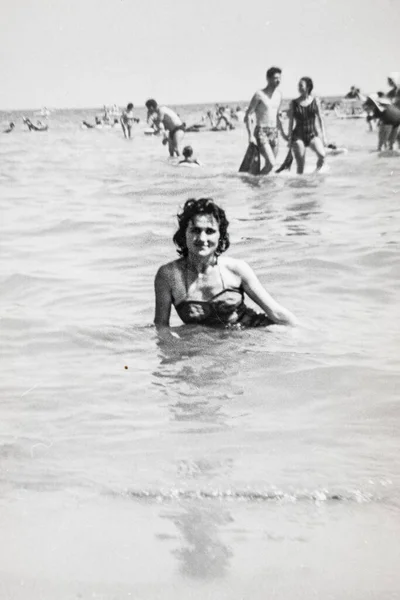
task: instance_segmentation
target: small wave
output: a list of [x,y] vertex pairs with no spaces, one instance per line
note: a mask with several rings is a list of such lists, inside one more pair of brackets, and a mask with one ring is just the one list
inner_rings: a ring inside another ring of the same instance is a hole
[[315,271],[320,270],[324,272],[329,271],[339,271],[349,273],[354,273],[355,269],[347,264],[337,262],[329,260],[316,258],[305,258],[303,259],[298,259],[291,261],[291,267],[296,267],[294,268],[302,267]]
[[171,489],[167,490],[127,490],[119,492],[115,491],[108,492],[107,495],[126,497],[135,500],[140,501],[144,500],[162,503],[177,500],[220,500],[250,502],[266,502],[287,503],[308,502],[317,503],[344,502],[367,503],[375,501],[380,501],[382,498],[365,491],[359,490],[353,490],[342,492],[332,492],[326,489],[316,490],[302,490],[291,492],[276,490],[200,490]]
[[1,283],[3,290],[8,291],[21,290],[25,292],[28,285],[41,284],[48,284],[56,281],[58,282],[63,280],[59,277],[53,277],[36,275],[21,273],[14,273],[3,279]]

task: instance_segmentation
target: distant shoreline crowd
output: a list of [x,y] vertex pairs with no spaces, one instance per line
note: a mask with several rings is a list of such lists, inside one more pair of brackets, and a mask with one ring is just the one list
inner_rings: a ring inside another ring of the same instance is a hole
[[[387,79],[389,90],[366,96],[354,85],[341,101],[324,101],[313,95],[314,83],[310,77],[301,77],[298,84],[299,96],[290,101],[287,109],[283,109],[283,98],[280,89],[282,70],[278,67],[270,67],[266,74],[266,86],[255,92],[246,110],[217,104],[214,110],[209,110],[199,122],[187,125],[176,111],[166,105],[160,105],[154,98],[146,100],[147,120],[146,135],[160,135],[163,145],[167,146],[170,157],[183,157],[179,164],[197,166],[201,164],[193,155],[193,149],[189,146],[182,148],[185,133],[205,131],[229,131],[235,129],[239,122],[244,122],[248,133],[249,147],[240,168],[242,172],[266,175],[275,170],[280,171],[290,167],[294,158],[299,175],[304,172],[305,156],[308,148],[314,152],[317,158],[317,171],[323,167],[328,150],[337,151],[336,145],[328,143],[323,115],[333,110],[339,118],[365,118],[371,131],[377,123],[378,133],[378,150],[393,150],[396,143],[400,149],[400,74],[396,72],[390,73]],[[117,106],[105,107],[103,115],[95,117],[94,124],[88,120],[81,121],[81,128],[98,129],[108,127],[120,127],[125,138],[130,140],[135,125],[141,121],[135,114],[133,103],[128,103],[122,113]],[[39,120],[35,123],[28,117],[23,116],[22,121],[29,131],[42,132],[49,130],[49,123]],[[284,163],[277,169],[276,161],[280,136],[288,145],[289,151]],[[4,133],[9,134],[16,130],[15,122],[10,122]],[[46,121],[51,112],[45,108],[39,113]],[[283,124],[284,119],[288,120],[286,130]]]

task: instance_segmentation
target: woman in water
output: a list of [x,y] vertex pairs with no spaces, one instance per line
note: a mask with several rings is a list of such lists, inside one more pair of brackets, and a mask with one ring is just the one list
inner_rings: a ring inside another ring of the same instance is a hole
[[[224,210],[217,206],[211,198],[188,199],[178,217],[178,229],[173,238],[180,258],[161,266],[157,273],[155,280],[156,305],[154,322],[158,326],[169,326],[172,304],[184,323],[224,327],[232,325],[249,326],[266,326],[274,324],[295,324],[295,317],[268,294],[249,265],[241,260],[221,256],[229,247],[228,222]],[[245,293],[265,312],[259,314],[244,304]]]
[[[300,96],[291,102],[289,113],[289,130],[288,132],[289,144],[293,150],[297,165],[297,173],[301,174],[304,172],[306,148],[309,147],[318,155],[317,166],[318,171],[323,166],[326,154],[325,152],[326,140],[325,130],[321,112],[319,100],[312,95],[313,85],[312,79],[308,77],[301,77],[298,87]],[[321,132],[322,140],[319,134],[316,125],[317,120]]]

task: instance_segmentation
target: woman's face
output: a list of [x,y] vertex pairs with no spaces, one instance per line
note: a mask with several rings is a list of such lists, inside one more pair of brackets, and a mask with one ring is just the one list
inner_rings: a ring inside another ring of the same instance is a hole
[[186,232],[186,243],[189,255],[203,258],[207,258],[214,254],[217,249],[220,237],[219,225],[213,215],[196,215],[189,223]]
[[299,93],[302,94],[307,94],[308,92],[306,83],[302,78],[299,82],[298,87]]

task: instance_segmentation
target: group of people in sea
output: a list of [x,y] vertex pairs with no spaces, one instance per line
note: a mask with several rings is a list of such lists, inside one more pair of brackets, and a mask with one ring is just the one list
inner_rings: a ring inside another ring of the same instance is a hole
[[[321,169],[324,164],[327,153],[337,153],[339,149],[333,144],[328,144],[321,103],[313,94],[313,80],[309,77],[302,77],[298,83],[299,96],[291,102],[287,114],[289,120],[287,133],[282,125],[282,95],[279,88],[283,71],[277,67],[271,67],[266,74],[267,86],[255,93],[243,117],[249,135],[249,147],[240,169],[249,173],[266,175],[275,169],[280,136],[286,141],[289,147],[288,155],[278,171],[290,168],[294,158],[299,175],[304,172],[306,151],[309,147],[317,156],[317,170]],[[171,157],[180,156],[180,149],[184,134],[187,129],[179,115],[169,107],[159,105],[156,100],[151,99],[146,102],[148,123],[153,127],[155,132],[163,134],[163,143],[167,145]],[[226,107],[217,105],[217,109],[213,115],[210,111],[207,115],[214,129],[223,128],[228,130],[233,128],[232,115]],[[376,111],[375,118],[383,118]],[[235,113],[240,115],[240,106]],[[264,163],[261,168],[260,157]],[[364,99],[368,106],[368,98]],[[356,90],[358,97],[360,92]]]
[[[170,326],[172,306],[183,323],[190,325],[202,325],[214,327],[266,327],[275,324],[296,325],[296,317],[271,297],[249,265],[245,261],[221,256],[229,247],[228,221],[224,210],[216,204],[212,198],[188,199],[178,217],[178,228],[173,238],[180,258],[160,266],[155,278],[155,309],[154,324],[162,331]],[[288,129],[286,133],[281,120],[282,95],[279,90],[282,70],[274,66],[267,71],[267,85],[253,95],[244,117],[248,133],[251,158],[247,161],[246,169],[251,173],[261,154],[265,164],[260,172],[267,175],[275,168],[279,134],[288,142],[289,153],[279,171],[291,164],[293,153],[298,173],[303,173],[306,149],[310,148],[317,156],[317,170],[323,166],[328,149],[337,150],[333,144],[328,144],[320,102],[313,94],[313,80],[309,77],[301,77],[298,84],[299,96],[290,103]],[[367,108],[373,106],[375,118],[381,123],[382,128],[391,128],[388,139],[392,146],[399,133],[400,119],[400,77],[393,73],[388,79],[391,91],[386,98],[376,95],[361,98]],[[155,100],[149,100],[146,104],[149,117],[154,117],[160,128],[166,130],[170,156],[178,156],[184,128],[177,114],[167,107],[159,107]],[[257,312],[245,304],[245,294],[263,311]]]
[[[155,278],[155,324],[161,330],[169,328],[172,306],[185,324],[219,327],[266,327],[275,324],[296,325],[296,317],[271,297],[249,265],[242,260],[222,256],[230,245],[228,229],[229,223],[225,212],[212,198],[188,199],[178,217],[178,228],[173,238],[179,258],[160,266]],[[311,77],[303,76],[298,81],[298,97],[291,101],[287,112],[288,120],[286,131],[282,119],[282,95],[280,89],[282,70],[278,67],[270,67],[266,74],[266,87],[256,90],[244,114],[239,108],[230,111],[226,106],[217,105],[215,112],[207,115],[213,127],[229,130],[234,128],[233,121],[243,120],[247,129],[249,145],[240,169],[252,174],[269,174],[274,170],[278,172],[290,168],[294,159],[299,174],[304,172],[306,151],[310,149],[317,156],[316,169],[321,169],[329,152],[336,153],[341,150],[328,143],[321,101],[313,94],[314,86]],[[157,102],[154,98],[146,100],[147,121],[152,133],[160,134],[171,157],[183,158],[178,164],[184,166],[200,166],[191,146],[182,147],[185,132],[199,130],[205,123],[199,123],[188,127],[174,110]],[[359,90],[354,91],[373,119],[379,122],[379,149],[384,147],[393,148],[395,141],[399,141],[400,117],[400,73],[391,73],[388,78],[389,92],[363,96]],[[92,128],[107,123],[111,126],[121,125],[125,138],[131,138],[133,125],[140,120],[135,117],[133,104],[129,103],[120,116],[106,111],[102,119],[97,118],[94,125],[86,122],[85,127]],[[277,158],[280,136],[287,142],[288,150],[284,163],[277,169]],[[30,131],[45,131],[47,126],[24,117],[23,121]],[[263,311],[259,313],[245,304],[245,294]],[[15,124],[11,122],[5,133],[13,131]]]
[[[313,151],[317,158],[316,169],[320,170],[324,165],[327,154],[341,151],[335,145],[328,143],[324,121],[325,105],[313,94],[314,86],[312,79],[307,76],[301,77],[298,84],[299,96],[291,101],[286,112],[282,108],[283,99],[280,89],[282,70],[278,67],[270,67],[266,74],[266,86],[256,91],[245,112],[239,106],[235,109],[219,103],[203,117],[200,122],[188,126],[172,108],[160,104],[153,98],[146,100],[148,134],[161,135],[163,144],[167,146],[170,157],[181,157],[184,134],[188,132],[200,132],[209,120],[212,131],[229,131],[235,129],[235,124],[244,121],[248,134],[249,146],[239,170],[255,175],[266,175],[274,171],[289,169],[295,160],[298,174],[303,174],[307,149]],[[400,74],[395,72],[390,74],[387,80],[390,89],[387,93],[379,92],[366,97],[356,86],[352,86],[345,99],[351,102],[358,101],[367,113],[367,121],[371,129],[374,122],[379,123],[378,150],[393,150],[396,140],[400,148]],[[141,121],[134,114],[134,104],[129,102],[121,114],[117,106],[111,107],[104,106],[104,115],[95,117],[94,123],[84,120],[81,127],[88,129],[121,126],[124,138],[131,138],[134,125]],[[288,143],[288,153],[282,165],[276,165],[280,136]],[[35,124],[27,117],[22,118],[29,131],[47,131],[48,125],[39,121]],[[180,164],[200,165],[199,161],[193,158],[193,148],[185,147],[184,159]],[[11,121],[3,133],[11,133],[15,128],[15,123]],[[283,125],[283,115],[288,117],[287,131]]]
[[[321,168],[325,161],[327,142],[323,118],[319,100],[313,96],[313,80],[307,76],[299,80],[299,97],[292,101],[288,113],[289,121],[287,134],[282,123],[282,95],[279,88],[283,71],[277,67],[271,67],[266,73],[267,86],[255,92],[243,117],[248,133],[251,153],[243,162],[240,170],[255,174],[268,174],[275,168],[279,145],[279,134],[288,142],[290,152],[285,162],[285,168],[290,168],[292,152],[297,164],[297,173],[303,173],[304,169],[306,151],[308,147],[317,154],[317,169]],[[165,134],[164,141],[168,146],[171,157],[180,155],[180,147],[186,127],[179,116],[170,108],[160,105],[153,99],[146,102],[148,117],[152,124]],[[226,113],[225,107],[219,107],[216,128],[223,120],[226,129],[233,128],[232,122]],[[264,166],[260,168],[260,156],[264,161]],[[239,106],[236,112],[241,111]]]
[[[224,210],[210,198],[188,199],[178,217],[178,229],[173,238],[180,258],[160,266],[155,278],[155,325],[162,330],[169,327],[172,305],[184,324],[217,327],[266,327],[274,324],[295,325],[297,320],[292,313],[274,300],[264,287],[251,267],[245,261],[221,256],[229,247],[228,220]],[[316,99],[311,96],[313,85],[311,78],[302,78],[299,83],[300,96],[292,104],[289,119],[289,131],[285,134],[280,118],[282,96],[278,88],[281,80],[281,70],[275,66],[267,71],[267,87],[254,94],[244,117],[249,137],[249,142],[264,157],[265,165],[261,172],[269,173],[275,165],[279,132],[293,148],[300,173],[304,167],[305,147],[311,147],[318,156],[318,165],[322,166],[325,157],[324,144],[326,140],[325,131],[319,105]],[[166,107],[159,107],[154,99],[146,102],[149,117],[154,116],[159,126],[167,132],[170,156],[179,156],[179,148],[184,129],[178,115]],[[245,304],[245,294],[263,311],[257,312]],[[317,119],[322,132],[322,141],[314,124]]]
[[[275,170],[280,136],[287,142],[289,149],[285,160],[276,172],[290,168],[295,159],[298,175],[304,172],[306,152],[308,148],[314,152],[317,159],[316,167],[319,171],[324,165],[327,154],[336,154],[340,151],[335,144],[328,143],[321,102],[313,93],[314,85],[312,79],[307,76],[301,77],[298,84],[299,96],[291,101],[287,112],[288,120],[288,128],[286,133],[282,121],[282,95],[279,88],[282,76],[282,69],[272,66],[266,73],[267,86],[256,91],[243,117],[248,132],[249,146],[240,168],[242,172],[265,175]],[[386,148],[392,150],[396,140],[400,143],[399,133],[400,119],[400,77],[398,73],[392,73],[388,78],[390,90],[387,94],[365,96],[354,85],[350,91],[351,99],[361,100],[365,110],[372,114],[372,118],[380,121],[378,150]],[[155,99],[151,99],[146,102],[148,120],[157,132],[163,133],[163,143],[168,145],[169,153],[171,157],[180,155],[180,148],[186,127],[177,113],[167,106],[159,106]],[[218,106],[214,116],[208,113],[211,123],[216,128],[222,127],[227,130],[233,128],[232,119],[226,108]],[[241,112],[238,106],[237,113]]]
[[[38,120],[35,125],[30,119],[26,117],[22,117],[22,120],[23,124],[27,126],[29,131],[47,131],[48,129],[48,125],[43,123],[39,120]],[[16,126],[14,122],[10,122],[8,126],[4,131],[2,132],[7,134],[10,133],[14,131]]]
[[[296,161],[298,173],[303,173],[306,149],[311,148],[317,155],[317,169],[321,168],[325,161],[327,141],[319,99],[313,96],[313,80],[307,76],[299,80],[299,97],[290,104],[288,132],[285,132],[282,123],[282,95],[279,88],[281,82],[282,70],[277,67],[272,67],[266,72],[267,84],[265,88],[257,91],[253,96],[245,113],[238,107],[229,114],[227,107],[218,105],[215,114],[206,113],[214,129],[234,129],[233,118],[244,120],[248,133],[250,146],[255,148],[264,161],[263,169],[259,168],[257,174],[268,174],[274,169],[279,146],[279,134],[286,140]],[[162,143],[168,146],[169,156],[180,157],[183,137],[188,128],[177,113],[169,107],[161,105],[154,99],[148,99],[145,104],[147,111],[147,121],[156,133],[163,134]],[[125,137],[131,137],[131,125],[133,118],[133,105],[129,103],[121,118],[121,123]],[[255,161],[251,159],[247,167],[242,166],[241,170],[256,174]],[[189,152],[185,147],[186,158]],[[289,165],[289,157],[285,164]]]
[[350,91],[345,95],[345,99],[358,102],[358,111],[366,113],[366,120],[369,126],[369,130],[373,131],[375,122],[378,128],[378,140],[377,151],[387,150],[392,151],[397,141],[399,149],[400,147],[400,106],[400,72],[391,72],[387,78],[387,82],[389,89],[386,93],[382,91],[367,96],[361,92],[360,88],[351,85]]
[[389,90],[386,94],[380,91],[367,97],[363,97],[364,105],[368,113],[367,118],[371,128],[374,121],[378,122],[378,151],[386,150],[393,151],[396,143],[400,150],[400,72],[391,72],[387,79]]
[[244,113],[239,105],[235,109],[228,106],[222,105],[217,104],[214,111],[211,110],[207,111],[207,118],[210,123],[212,131],[218,131],[231,130],[235,129],[235,122],[242,122],[244,119]]

